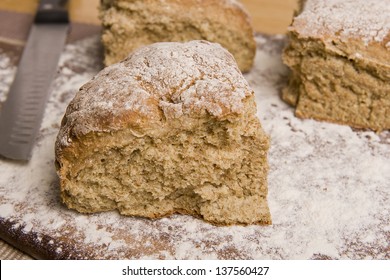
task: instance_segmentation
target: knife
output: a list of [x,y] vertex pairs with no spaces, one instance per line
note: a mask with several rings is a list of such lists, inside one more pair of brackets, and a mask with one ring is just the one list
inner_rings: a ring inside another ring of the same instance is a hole
[[0,112],[0,154],[8,158],[18,160],[30,160],[36,137],[39,131],[49,93],[51,83],[55,76],[60,55],[62,51],[67,37],[69,25],[68,12],[66,7],[67,1],[57,0],[42,0],[38,7],[34,22],[30,30],[29,36],[23,52],[20,61],[16,75],[8,93],[8,97],[1,107]]

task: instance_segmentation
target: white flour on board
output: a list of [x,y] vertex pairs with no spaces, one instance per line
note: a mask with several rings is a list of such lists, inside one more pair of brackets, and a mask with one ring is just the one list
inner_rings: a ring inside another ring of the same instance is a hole
[[[280,56],[284,37],[264,37],[257,35],[258,48],[255,65],[251,72],[245,75],[256,95],[259,117],[265,130],[271,137],[268,199],[273,221],[272,226],[241,226],[217,227],[190,216],[177,215],[157,220],[151,220],[121,216],[115,212],[85,215],[67,209],[60,203],[58,182],[54,166],[54,143],[65,108],[81,85],[99,71],[99,39],[95,37],[73,44],[67,45],[61,58],[59,74],[53,85],[53,91],[45,112],[45,116],[31,161],[27,165],[0,158],[0,221],[5,221],[11,225],[11,231],[26,237],[33,246],[50,250],[53,258],[104,258],[117,259],[132,258],[153,259],[157,258],[180,259],[303,259],[324,258],[347,259],[390,259],[390,136],[388,131],[378,134],[368,131],[354,131],[350,127],[308,120],[297,119],[293,114],[293,109],[280,100],[279,93],[287,78],[287,70],[282,64]],[[0,54],[0,87],[2,91],[9,86],[15,71],[6,55]],[[0,92],[0,102],[5,99],[5,93]]]

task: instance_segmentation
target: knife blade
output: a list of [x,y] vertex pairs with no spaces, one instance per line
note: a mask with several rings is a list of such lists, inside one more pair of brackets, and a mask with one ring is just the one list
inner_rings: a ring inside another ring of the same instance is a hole
[[19,63],[16,75],[8,93],[8,97],[0,109],[0,155],[11,159],[28,161],[31,157],[36,137],[39,131],[44,113],[46,103],[49,96],[51,83],[55,76],[60,55],[64,47],[68,32],[69,27],[68,12],[66,6],[67,1],[59,0],[42,0],[40,3],[24,49]]

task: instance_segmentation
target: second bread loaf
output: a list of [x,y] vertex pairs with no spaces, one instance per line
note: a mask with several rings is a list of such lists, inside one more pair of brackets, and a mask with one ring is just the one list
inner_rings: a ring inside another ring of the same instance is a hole
[[182,42],[201,39],[219,43],[233,54],[241,71],[245,72],[249,71],[253,64],[256,48],[253,32],[248,15],[244,10],[241,4],[233,0],[163,0],[102,0],[100,16],[102,20],[103,30],[102,40],[105,50],[105,64],[110,65],[118,62],[128,56],[129,53],[142,46],[157,42]]

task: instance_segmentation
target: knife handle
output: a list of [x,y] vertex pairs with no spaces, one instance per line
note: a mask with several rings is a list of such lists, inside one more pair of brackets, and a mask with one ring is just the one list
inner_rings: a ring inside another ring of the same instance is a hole
[[34,22],[37,23],[55,23],[53,24],[60,23],[67,23],[69,22],[68,11],[66,6],[67,4],[67,0],[41,0],[36,14]]

